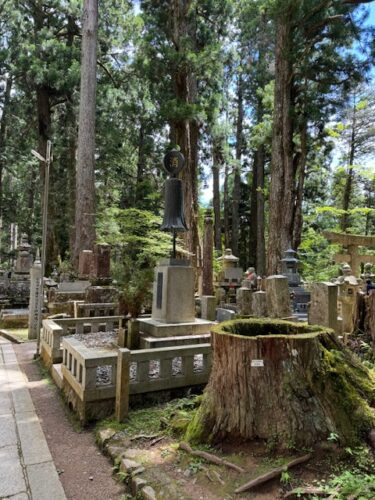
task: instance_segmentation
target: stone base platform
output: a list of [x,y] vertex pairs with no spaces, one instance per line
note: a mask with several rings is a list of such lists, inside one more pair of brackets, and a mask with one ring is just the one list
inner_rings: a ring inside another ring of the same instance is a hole
[[139,328],[141,333],[157,338],[194,335],[205,334],[210,332],[210,329],[213,323],[209,321],[197,318],[194,322],[174,323],[164,323],[151,318],[149,319],[139,319]]
[[156,349],[165,347],[169,347],[187,345],[195,344],[210,343],[211,333],[205,333],[198,335],[176,336],[162,338],[158,338],[147,336],[142,335],[140,339],[140,349]]

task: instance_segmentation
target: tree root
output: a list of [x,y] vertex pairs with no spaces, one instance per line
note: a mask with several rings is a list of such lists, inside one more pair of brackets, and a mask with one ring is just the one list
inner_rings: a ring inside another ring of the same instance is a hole
[[212,454],[203,451],[197,450],[193,450],[187,443],[183,442],[179,444],[179,448],[185,451],[194,456],[202,458],[209,462],[213,463],[217,465],[223,465],[236,471],[240,473],[244,473],[245,471],[244,469],[232,463],[218,457]]
[[281,476],[282,473],[299,464],[307,462],[312,456],[311,452],[310,454],[305,455],[294,460],[263,475],[258,477],[259,478],[254,479],[240,487],[235,490],[235,493],[241,493],[257,486],[265,483],[274,478]]

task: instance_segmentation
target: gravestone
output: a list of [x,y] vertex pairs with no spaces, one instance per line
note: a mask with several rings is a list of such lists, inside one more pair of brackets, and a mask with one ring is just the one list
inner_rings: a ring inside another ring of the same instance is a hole
[[94,256],[93,251],[89,250],[82,250],[79,255],[79,267],[78,274],[81,279],[87,279],[91,277],[93,273],[94,269]]
[[212,210],[207,208],[204,221],[204,231],[203,254],[203,265],[202,288],[202,295],[208,296],[212,296],[214,294],[213,283],[213,245],[214,241],[213,232],[213,223]]
[[267,317],[267,300],[266,295],[267,295],[265,291],[259,290],[261,291],[254,292],[252,296],[252,303],[253,315],[256,317]]
[[308,314],[308,324],[315,324],[331,328],[338,332],[337,311],[338,288],[336,284],[325,282],[320,283],[314,283],[310,286],[311,298]]
[[237,301],[238,313],[241,315],[245,316],[252,315],[253,313],[253,308],[252,301],[253,291],[250,289],[246,287],[242,287],[238,289],[237,290],[237,295],[236,293]]
[[205,295],[201,297],[201,318],[204,319],[211,321],[215,321],[216,315],[216,297],[214,296],[209,296]]
[[31,246],[28,242],[28,236],[24,233],[21,237],[21,242],[17,249],[18,253],[15,268],[16,273],[24,274],[28,274],[30,271],[32,263],[32,256],[30,252]]
[[107,244],[104,243],[95,245],[94,252],[94,274],[96,278],[110,278],[110,263],[111,247]]
[[288,279],[282,275],[274,275],[267,278],[266,277],[265,284],[268,316],[272,318],[287,318],[291,316],[290,295],[288,284]]

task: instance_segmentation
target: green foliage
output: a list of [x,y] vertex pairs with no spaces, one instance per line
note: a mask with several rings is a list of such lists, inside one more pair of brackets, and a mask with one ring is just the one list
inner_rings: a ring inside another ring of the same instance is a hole
[[113,275],[118,282],[122,290],[122,298],[126,310],[134,317],[138,315],[144,305],[149,304],[151,297],[151,286],[153,279],[153,269],[159,258],[168,256],[171,248],[171,238],[169,234],[163,233],[159,229],[162,220],[151,212],[134,208],[122,209],[112,207],[104,209],[98,220],[97,232],[99,241],[103,241],[111,245],[114,249]]

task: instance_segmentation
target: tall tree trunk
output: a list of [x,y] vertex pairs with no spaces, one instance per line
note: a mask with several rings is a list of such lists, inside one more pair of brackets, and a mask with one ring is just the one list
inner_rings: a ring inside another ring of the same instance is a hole
[[[171,136],[173,141],[180,146],[181,152],[185,156],[186,164],[182,172],[185,217],[189,230],[185,235],[185,241],[187,248],[192,255],[192,264],[197,267],[197,257],[199,253],[198,220],[198,185],[197,181],[198,163],[198,146],[199,130],[197,118],[179,118],[171,121]],[[177,53],[184,50],[183,46],[187,39],[191,41],[194,50],[196,42],[196,24],[190,9],[192,0],[172,0],[171,5],[171,35],[174,46]],[[184,105],[191,105],[196,103],[197,97],[197,80],[187,62],[183,61],[171,73],[176,99]]]
[[135,206],[139,205],[139,204],[142,199],[142,187],[141,189],[143,179],[143,175],[145,163],[145,130],[143,121],[141,119],[140,123],[138,141],[138,155],[137,168],[136,181],[136,185],[134,193],[135,196],[134,201]]
[[353,106],[352,125],[350,141],[349,146],[349,160],[348,171],[344,191],[343,199],[343,203],[342,207],[345,212],[342,217],[341,224],[341,228],[343,232],[346,232],[349,224],[349,216],[348,212],[350,204],[352,191],[352,187],[354,178],[354,170],[353,166],[355,158],[356,129],[356,107],[354,102]]
[[0,218],[2,217],[3,211],[3,177],[6,163],[5,158],[6,142],[8,123],[8,117],[10,100],[11,96],[12,82],[12,77],[8,76],[6,79],[6,83],[0,123]]
[[238,78],[237,93],[237,112],[236,135],[236,163],[234,173],[234,178],[232,206],[232,222],[231,245],[233,255],[238,255],[239,251],[238,245],[239,243],[239,209],[241,185],[241,162],[243,146],[243,121],[244,117],[243,98],[243,79],[241,73]]
[[82,39],[81,74],[78,143],[77,157],[76,186],[75,229],[74,265],[78,266],[79,251],[92,249],[96,238],[95,223],[95,180],[94,176],[95,156],[95,121],[96,99],[96,79],[98,12],[98,0],[84,0],[83,14]]
[[294,206],[294,195],[293,143],[292,96],[293,83],[292,79],[293,69],[291,57],[292,49],[292,40],[291,9],[290,2],[277,18],[276,35],[275,70],[274,114],[273,123],[271,173],[269,220],[269,234],[267,270],[268,274],[275,274],[279,271],[282,254],[292,243],[292,229]]
[[249,254],[248,264],[253,267],[256,267],[256,260],[257,238],[257,190],[258,186],[257,171],[257,151],[254,157],[252,168],[252,183],[251,188],[250,211],[249,241],[248,255]]
[[229,235],[229,199],[228,185],[229,171],[228,165],[226,162],[224,172],[223,200],[224,206],[224,236],[225,248],[228,248],[230,240]]
[[221,245],[221,221],[220,198],[220,176],[221,156],[217,146],[214,140],[213,149],[213,165],[212,169],[213,177],[213,200],[214,222],[214,234],[215,248],[218,252],[222,250]]
[[306,171],[307,149],[307,122],[305,118],[300,128],[300,147],[301,149],[298,155],[297,164],[297,183],[295,195],[295,207],[293,225],[293,231],[292,248],[297,251],[302,239],[302,233],[303,219],[302,208],[304,185]]
[[257,188],[256,193],[256,197],[257,201],[256,206],[256,230],[257,234],[256,241],[256,270],[259,276],[265,275],[266,269],[265,235],[265,214],[264,179],[265,151],[264,146],[260,145],[255,153],[256,173]]

